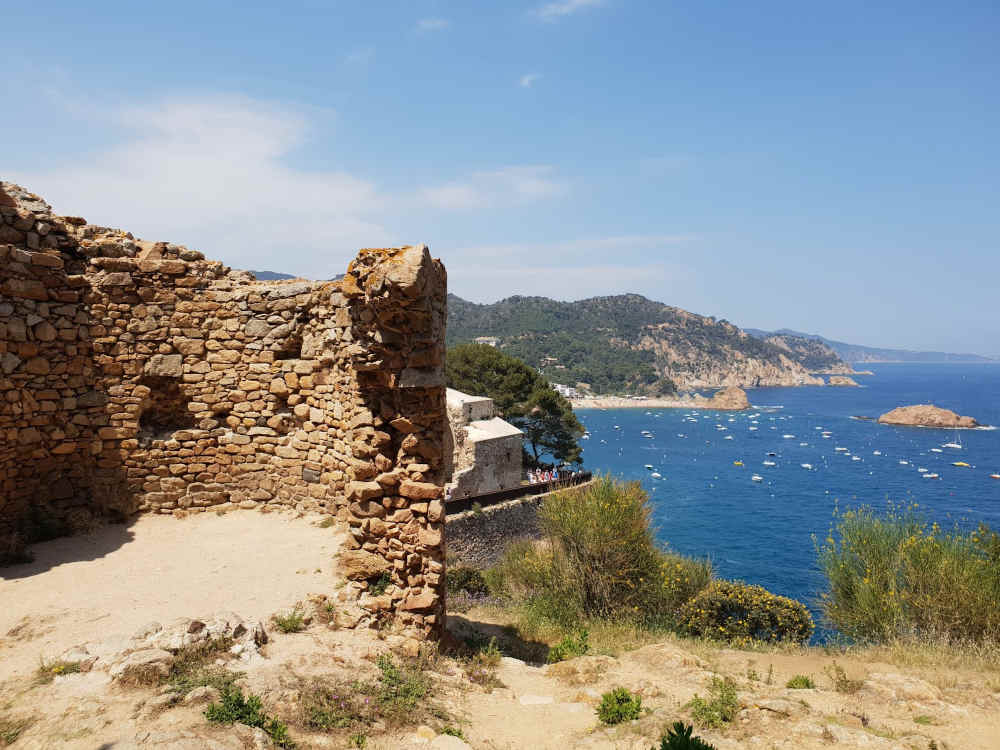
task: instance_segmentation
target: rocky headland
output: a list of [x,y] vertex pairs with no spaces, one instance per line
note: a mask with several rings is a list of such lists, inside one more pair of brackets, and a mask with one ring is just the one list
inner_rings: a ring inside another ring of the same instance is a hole
[[953,411],[935,406],[931,404],[898,407],[880,416],[877,421],[882,424],[939,428],[974,428],[981,425],[973,418],[968,416],[962,416]]
[[727,410],[744,410],[751,407],[746,393],[741,387],[728,386],[719,390],[710,398],[700,395],[686,394],[676,398],[647,398],[639,399],[616,396],[603,396],[569,399],[574,409],[598,408],[603,409],[634,408],[669,408]]

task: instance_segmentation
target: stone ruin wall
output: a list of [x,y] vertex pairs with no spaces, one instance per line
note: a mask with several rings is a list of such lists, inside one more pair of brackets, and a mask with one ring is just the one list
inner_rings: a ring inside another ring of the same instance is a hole
[[[0,547],[0,558],[41,528],[74,530],[100,517],[124,519],[138,512],[182,515],[209,509],[285,507],[331,514],[351,526],[350,591],[362,608],[361,621],[373,622],[390,613],[399,629],[420,636],[437,635],[443,626],[444,578],[443,441],[447,429],[443,379],[446,273],[425,247],[361,250],[341,282],[261,282],[181,246],[140,241],[126,232],[89,225],[81,218],[55,216],[41,199],[10,183],[0,182]],[[364,593],[374,578],[389,576],[390,586],[379,598]]]

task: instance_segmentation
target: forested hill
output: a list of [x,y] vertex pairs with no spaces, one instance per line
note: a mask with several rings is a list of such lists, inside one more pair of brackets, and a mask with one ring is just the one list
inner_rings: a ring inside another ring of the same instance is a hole
[[818,342],[786,336],[779,341],[764,341],[751,336],[725,320],[704,317],[632,294],[563,302],[541,297],[511,297],[493,304],[475,304],[449,294],[448,346],[482,337],[497,337],[504,350],[543,370],[552,382],[574,385],[580,382],[589,384],[594,392],[668,393],[676,386],[682,389],[728,385],[792,385],[816,380],[809,377],[809,371],[845,371],[849,369],[829,348]]

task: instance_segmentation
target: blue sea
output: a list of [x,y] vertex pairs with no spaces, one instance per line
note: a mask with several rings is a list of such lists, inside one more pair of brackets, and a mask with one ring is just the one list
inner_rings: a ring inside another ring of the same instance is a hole
[[[981,424],[1000,425],[1000,365],[865,364],[857,367],[875,372],[873,376],[854,376],[862,387],[759,388],[747,390],[753,409],[743,412],[642,408],[577,411],[590,436],[583,444],[586,468],[641,482],[650,495],[658,537],[679,553],[710,557],[719,576],[744,580],[805,602],[814,611],[825,581],[818,571],[813,535],[824,539],[831,526],[834,510],[867,505],[884,510],[889,502],[899,505],[917,504],[930,520],[969,527],[983,521],[1000,530],[1000,481],[989,476],[1000,471],[1000,430],[943,430],[888,426],[856,419],[860,416],[876,417],[900,405],[932,403],[976,418]],[[952,441],[961,443],[961,449],[941,447]],[[968,462],[972,468],[953,467],[955,461]],[[923,479],[924,473],[937,473],[941,479]],[[830,634],[821,628],[819,639]]]

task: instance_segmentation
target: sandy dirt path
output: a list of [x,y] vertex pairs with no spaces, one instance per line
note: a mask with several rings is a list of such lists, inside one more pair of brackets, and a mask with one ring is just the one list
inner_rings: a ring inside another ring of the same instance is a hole
[[132,524],[107,526],[90,533],[33,545],[34,563],[0,569],[0,679],[36,668],[40,658],[52,658],[71,647],[84,642],[127,637],[152,620],[165,624],[181,617],[204,617],[220,611],[235,612],[247,619],[266,619],[275,612],[291,606],[309,593],[331,592],[333,559],[344,538],[337,528],[318,528],[317,517],[298,518],[282,513],[233,512],[221,516],[207,512],[179,520],[169,516],[142,516]]

